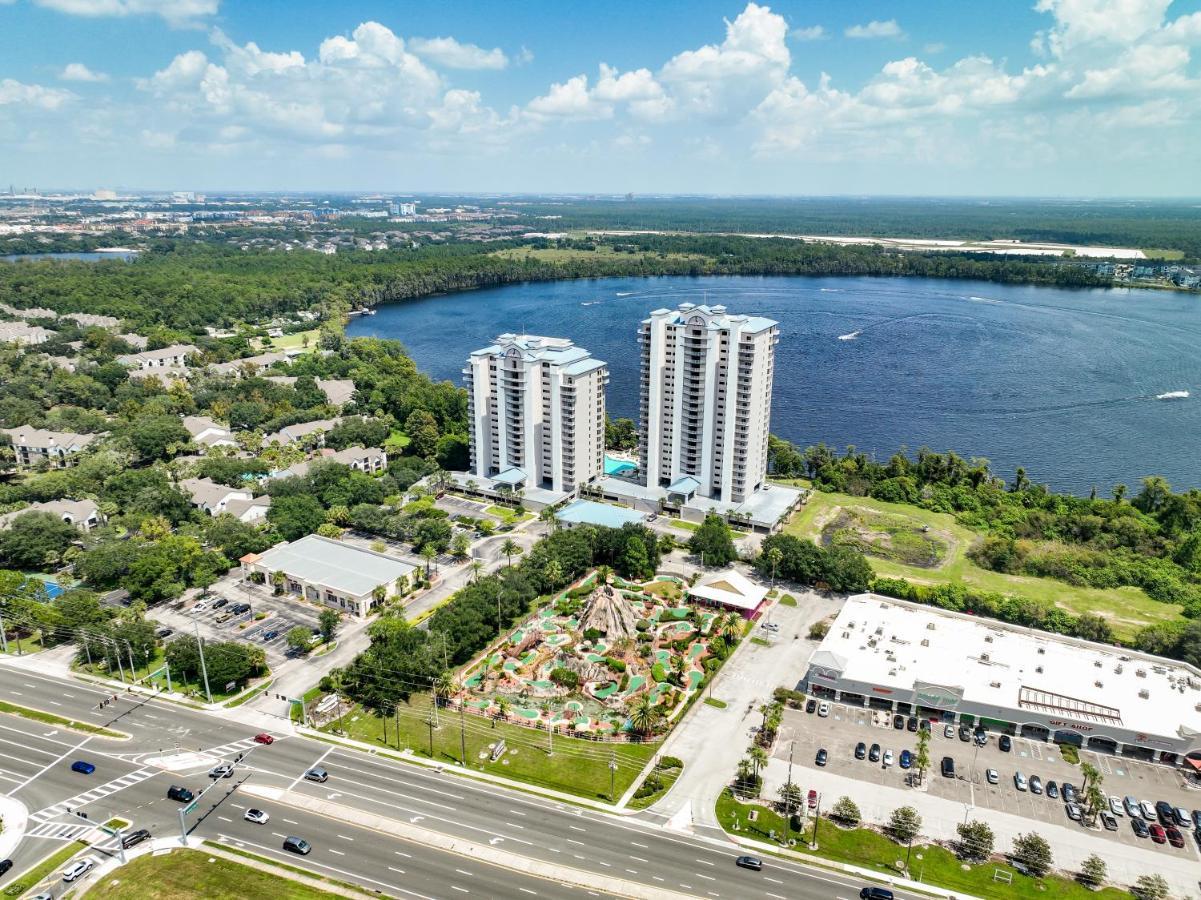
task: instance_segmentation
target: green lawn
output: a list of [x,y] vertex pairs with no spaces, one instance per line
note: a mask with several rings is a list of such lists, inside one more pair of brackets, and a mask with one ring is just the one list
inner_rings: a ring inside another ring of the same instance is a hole
[[1144,253],[1149,259],[1156,260],[1165,260],[1172,261],[1182,259],[1184,255],[1183,251],[1177,249],[1155,248],[1142,248]]
[[88,897],[97,900],[220,900],[329,900],[337,895],[198,850],[179,850],[163,855],[145,855],[116,870],[88,891]]
[[[807,820],[802,831],[791,829],[783,816],[763,806],[738,803],[726,789],[716,803],[716,814],[726,832],[757,840],[769,842],[780,839],[786,834],[797,841],[793,851],[876,870],[884,877],[902,875],[896,864],[904,861],[906,848],[877,832],[864,828],[844,830],[832,824],[824,816],[818,829],[818,851],[808,850],[813,820]],[[1050,876],[1040,879],[1025,876],[1004,862],[990,862],[965,868],[954,854],[938,846],[915,843],[910,861],[910,874],[926,883],[983,897],[1003,896],[1007,898],[1055,898],[1059,900],[1083,900],[1088,897],[1106,900],[1129,900],[1129,893],[1112,888],[1094,892],[1068,879]],[[1012,884],[1005,885],[993,879],[997,871],[1012,875]],[[749,821],[750,810],[757,811],[757,821]]]
[[527,511],[520,511],[507,507],[496,505],[486,507],[485,513],[501,518],[505,523],[514,524],[525,521],[534,515]]
[[[318,346],[320,334],[320,329],[313,329],[284,335],[279,338],[272,338],[256,339],[257,348],[265,351],[272,350],[279,351],[293,349],[304,349],[315,350]],[[307,337],[307,346],[304,342]]]
[[68,719],[54,714],[9,703],[4,701],[0,701],[0,713],[6,713],[19,716],[46,724],[69,728],[79,731],[105,737],[118,738],[124,738],[128,735],[90,724]]
[[687,532],[695,532],[700,528],[699,524],[688,521],[677,519],[670,519],[668,523],[670,527]]
[[87,848],[87,843],[75,841],[67,844],[44,858],[38,863],[15,878],[4,888],[4,895],[9,896],[19,896],[33,888],[58,868],[64,867],[69,859],[77,853]]
[[1119,637],[1128,638],[1146,625],[1179,619],[1181,606],[1154,601],[1139,588],[1096,589],[1071,585],[1055,580],[996,573],[977,566],[966,556],[966,551],[979,536],[958,523],[952,515],[925,510],[918,507],[841,494],[814,491],[806,503],[785,528],[787,533],[814,540],[820,539],[821,525],[845,506],[858,507],[886,515],[893,523],[900,517],[907,517],[952,539],[942,563],[934,568],[911,566],[873,556],[868,557],[874,572],[887,577],[902,577],[915,582],[930,584],[945,582],[960,583],[970,588],[1016,595],[1053,603],[1074,614],[1092,612],[1106,617]]
[[627,804],[627,808],[639,810],[647,808],[657,802],[665,796],[674,784],[683,773],[683,769],[679,767],[665,768],[657,768],[648,776],[657,775],[662,785],[660,789],[643,797],[632,797]]
[[[618,798],[627,789],[660,745],[656,744],[603,743],[555,734],[552,755],[548,755],[548,732],[491,721],[472,714],[463,717],[468,764],[471,768],[594,799],[608,800],[610,787],[609,758],[618,762],[614,791]],[[431,731],[427,723],[431,711],[430,694],[416,694],[399,711],[399,740],[396,727],[397,717],[387,719],[387,743],[384,742],[384,721],[356,707],[342,718],[347,736],[381,747],[408,748],[417,755],[445,763],[461,762],[460,716],[453,710],[439,710],[441,727],[432,731],[433,753],[430,746]],[[495,763],[489,760],[490,745],[503,738],[511,752]],[[322,730],[333,731],[339,725],[336,719]]]

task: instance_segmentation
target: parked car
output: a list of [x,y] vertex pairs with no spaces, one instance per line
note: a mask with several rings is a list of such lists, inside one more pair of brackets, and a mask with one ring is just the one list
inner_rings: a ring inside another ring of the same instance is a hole
[[280,632],[276,630],[267,630],[261,636],[261,640],[264,642],[269,642],[274,640],[279,636]]
[[898,714],[894,716],[892,721],[894,729],[899,730],[903,730],[905,726],[905,716]]
[[809,789],[807,796],[807,802],[808,808],[812,809],[816,808],[818,800],[818,792],[814,789]]
[[288,835],[283,842],[283,849],[295,853],[302,855],[308,855],[311,851],[311,845],[305,839]]
[[1156,822],[1153,822],[1147,826],[1148,828],[1152,841],[1158,844],[1162,844],[1166,843],[1167,837],[1164,828]]
[[254,740],[257,744],[269,745],[274,742],[274,737],[268,733],[264,732],[255,735]]
[[94,866],[94,862],[90,859],[85,858],[76,861],[67,867],[62,874],[62,880],[69,883],[77,880],[91,870]]
[[994,769],[990,768],[986,770],[986,779],[989,784],[996,785],[999,783],[999,773]]
[[157,639],[163,639],[174,633],[174,629],[167,627],[163,627],[156,630],[155,635]]
[[816,752],[815,763],[818,767],[823,767],[826,765],[828,758],[828,754],[826,748],[821,748]]
[[942,758],[941,765],[941,772],[944,777],[951,778],[955,778],[955,769],[954,760],[948,756]]
[[947,724],[944,728],[944,737],[950,739],[955,736],[955,728],[953,724]]
[[918,719],[914,716],[909,716],[906,722],[906,727],[909,732],[914,733],[918,732]]
[[854,753],[855,759],[862,760],[866,758],[867,750],[865,742],[858,742],[855,748]]
[[1156,810],[1153,804],[1148,801],[1142,801],[1140,805],[1141,815],[1149,822],[1153,822],[1157,820]]
[[1025,792],[1027,789],[1027,782],[1025,776],[1019,771],[1014,774],[1013,779],[1015,787],[1018,791]]
[[806,702],[805,708],[805,712],[809,714],[815,713],[816,705],[816,701],[811,698]]
[[1141,808],[1138,800],[1129,795],[1124,798],[1124,806],[1127,814],[1132,818],[1137,818],[1141,817]]
[[1192,823],[1190,813],[1183,807],[1175,807],[1174,812],[1175,821],[1178,827],[1188,829]]
[[1032,775],[1029,780],[1029,787],[1031,794],[1040,795],[1043,793],[1043,786],[1040,777],[1036,775]]
[[225,611],[216,616],[214,620],[217,624],[222,624],[231,620],[235,614],[231,611]]
[[1149,837],[1149,831],[1146,823],[1139,815],[1130,819],[1131,826],[1133,831],[1137,837],[1144,838]]
[[136,830],[125,835],[122,839],[122,848],[129,849],[146,840],[151,839],[151,832],[145,828]]
[[1046,784],[1045,791],[1048,798],[1053,799],[1059,799],[1060,794],[1058,784],[1053,780],[1049,780]]
[[735,859],[736,866],[756,871],[761,871],[763,867],[762,860],[756,857],[743,855]]
[[1001,751],[1006,752],[1011,752],[1012,741],[1009,735],[1004,734],[999,737],[998,745]]
[[247,821],[256,824],[266,824],[269,820],[269,814],[262,810],[255,808],[250,808],[246,810],[243,818]]
[[901,769],[906,770],[911,768],[913,761],[913,755],[908,749],[901,751],[899,763]]
[[868,756],[869,761],[875,763],[880,761],[882,749],[878,743],[872,743]]
[[80,774],[89,775],[93,774],[95,770],[95,765],[89,762],[82,760],[78,760],[72,763],[71,769],[72,771]]
[[1201,810],[1193,810],[1192,813],[1193,826],[1195,830],[1201,831]]
[[984,729],[977,729],[973,734],[973,740],[976,745],[982,747],[987,744],[988,734]]
[[1118,817],[1123,816],[1124,812],[1123,806],[1121,798],[1114,796],[1110,796],[1108,799],[1108,804],[1111,814]]
[[228,598],[221,597],[212,602],[211,607],[213,610],[220,609],[226,606],[229,602]]
[[971,742],[972,732],[970,727],[966,725],[961,725],[958,733],[959,739],[963,742]]
[[1186,844],[1180,831],[1175,826],[1168,826],[1165,830],[1167,839],[1171,846],[1178,848],[1183,848]]
[[1111,812],[1107,810],[1102,810],[1100,813],[1100,817],[1104,828],[1109,831],[1116,831],[1118,827],[1117,820]]
[[1065,806],[1068,817],[1075,821],[1082,821],[1082,811],[1078,804],[1074,802],[1067,802]]
[[1155,803],[1155,808],[1158,820],[1160,824],[1166,827],[1174,824],[1174,810],[1171,804],[1166,801],[1162,800]]
[[884,752],[882,763],[883,767],[887,768],[893,765],[894,759],[893,750],[889,749]]
[[1079,794],[1073,784],[1065,782],[1061,785],[1061,790],[1062,796],[1065,802],[1075,802]]
[[328,779],[328,773],[323,768],[315,767],[305,772],[304,777],[307,780],[320,783],[325,783]]
[[823,701],[819,704],[817,713],[819,717],[828,717],[830,709],[829,702]]
[[195,604],[192,608],[192,611],[197,613],[205,611],[209,606],[209,600],[202,599]]

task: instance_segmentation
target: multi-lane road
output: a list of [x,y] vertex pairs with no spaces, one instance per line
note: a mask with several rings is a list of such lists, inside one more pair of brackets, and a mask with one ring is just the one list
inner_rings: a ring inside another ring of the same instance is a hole
[[[199,792],[211,783],[206,772],[215,761],[237,762],[235,778],[220,780],[188,818],[189,841],[216,840],[392,896],[458,897],[464,894],[493,897],[555,897],[586,894],[623,893],[621,882],[689,896],[783,900],[856,896],[863,883],[769,858],[762,873],[735,868],[736,846],[725,841],[665,831],[649,822],[597,812],[277,730],[272,746],[254,744],[254,712],[245,710],[214,715],[154,699],[126,695],[102,709],[95,708],[105,693],[97,687],[0,667],[0,698],[128,733],[129,741],[85,736],[14,716],[0,716],[0,790],[22,801],[31,813],[25,837],[14,854],[14,874],[84,828],[73,812],[86,812],[92,822],[119,816],[161,838],[180,834],[180,805],[165,795],[173,783]],[[538,874],[481,862],[480,856],[431,847],[410,835],[401,838],[379,827],[366,827],[371,816],[434,833],[441,843],[493,848],[515,860],[535,861]],[[281,850],[284,835],[304,836],[314,847],[311,856],[299,857]],[[259,826],[242,819],[250,805],[268,811],[271,821]],[[303,780],[303,772],[318,764],[330,774],[325,784]],[[96,770],[90,777],[70,771],[76,758],[94,763]],[[164,769],[161,755],[175,761]]]

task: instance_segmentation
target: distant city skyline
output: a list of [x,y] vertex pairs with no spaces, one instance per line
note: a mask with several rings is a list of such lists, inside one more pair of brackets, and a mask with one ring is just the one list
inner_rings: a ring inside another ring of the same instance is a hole
[[1201,0],[1040,0],[1007,4],[976,2],[691,2],[579,4],[359,0],[334,4],[297,0],[288,4],[223,0],[0,0],[0,28],[7,37],[0,78],[0,185],[77,189],[438,193],[602,193],[735,195],[1194,196],[1201,194],[1201,68],[1192,55],[1201,43]]

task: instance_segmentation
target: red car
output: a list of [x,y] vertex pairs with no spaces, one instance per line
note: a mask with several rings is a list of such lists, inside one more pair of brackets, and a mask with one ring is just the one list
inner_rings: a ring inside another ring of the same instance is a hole
[[260,744],[269,745],[274,742],[273,736],[267,733],[261,733],[254,736],[254,741]]
[[1168,827],[1165,829],[1168,842],[1175,848],[1183,848],[1185,843],[1183,837],[1178,829],[1174,827]]
[[818,795],[816,790],[812,789],[808,791],[807,801],[810,809],[816,808]]
[[1167,837],[1164,829],[1159,823],[1150,823],[1148,828],[1152,840],[1158,844],[1165,844]]

